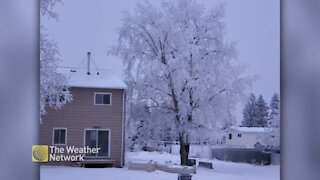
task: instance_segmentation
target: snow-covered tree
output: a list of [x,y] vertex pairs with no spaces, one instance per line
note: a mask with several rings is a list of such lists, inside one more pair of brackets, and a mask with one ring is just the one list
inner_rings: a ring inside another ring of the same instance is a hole
[[[132,109],[137,104],[144,104],[150,115],[142,118],[152,125],[155,133],[161,133],[165,129],[170,130],[170,136],[180,142],[180,159],[182,165],[186,165],[189,153],[190,143],[196,141],[207,141],[220,134],[219,130],[229,123],[236,105],[244,96],[244,92],[251,78],[242,76],[243,69],[235,59],[234,43],[228,43],[225,39],[224,7],[220,5],[208,11],[200,4],[192,0],[164,0],[158,6],[146,1],[137,5],[133,14],[125,12],[122,21],[122,25],[119,29],[119,36],[117,45],[112,48],[111,53],[122,56],[128,88],[128,108]],[[136,122],[132,112],[128,116],[130,122]]]
[[256,123],[256,127],[267,127],[268,121],[269,115],[268,117],[269,113],[268,114],[269,106],[268,108],[267,104],[263,98],[262,94],[261,96],[260,94],[256,104],[257,108],[257,112],[256,117],[257,115]]
[[[67,84],[67,78],[62,74],[57,72],[57,69],[59,61],[59,53],[58,48],[56,44],[53,40],[49,39],[45,27],[41,22],[40,27],[40,113],[41,115],[45,114],[45,109],[47,105],[54,108],[60,108],[67,102],[71,101],[72,97],[68,89]],[[57,18],[57,14],[53,11],[53,7],[61,0],[40,0],[40,8],[41,18],[45,16],[51,18]]]
[[254,127],[256,126],[257,116],[257,100],[254,94],[252,93],[251,93],[243,111],[243,117],[242,126],[247,127]]
[[268,132],[265,138],[264,139],[264,144],[269,147],[273,149],[279,149],[280,147],[280,98],[278,94],[276,92],[271,99],[270,108],[270,117],[268,123]]
[[279,120],[278,118],[280,115],[280,98],[278,93],[274,93],[274,95],[272,97],[270,104],[270,119],[269,124],[272,124],[273,123],[272,120]]
[[54,7],[58,4],[63,2],[60,0],[40,0],[40,10],[41,16],[47,16],[47,17],[56,19],[58,18],[58,14],[54,11]]

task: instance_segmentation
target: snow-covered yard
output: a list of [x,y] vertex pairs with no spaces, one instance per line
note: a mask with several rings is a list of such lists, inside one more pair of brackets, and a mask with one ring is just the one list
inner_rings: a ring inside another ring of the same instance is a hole
[[[41,180],[69,180],[73,179],[82,180],[104,180],[108,179],[113,180],[138,180],[142,179],[147,180],[177,180],[177,174],[168,173],[160,171],[149,172],[130,170],[127,167],[123,168],[88,168],[66,167],[45,166],[41,166],[40,173]],[[208,179],[229,180],[280,180],[280,167],[272,165],[270,166],[261,166],[242,163],[237,163],[214,160],[206,160],[212,162],[215,169],[197,168],[197,174],[192,175],[192,180],[204,180]],[[138,153],[127,153],[127,161],[143,161],[147,162],[151,160],[156,161],[159,163],[163,163],[166,161],[170,161],[173,163],[179,163],[179,156],[166,153],[152,152],[140,152]]]

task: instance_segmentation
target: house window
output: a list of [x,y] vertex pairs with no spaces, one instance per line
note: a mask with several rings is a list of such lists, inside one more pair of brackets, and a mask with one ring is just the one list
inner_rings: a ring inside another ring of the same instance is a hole
[[111,99],[112,101],[111,93],[95,93],[94,96],[94,104],[97,105],[111,105]]
[[229,139],[232,139],[232,134],[230,133],[229,135]]
[[67,131],[67,129],[65,128],[54,128],[53,131],[53,145],[66,145]]
[[97,153],[91,153],[85,154],[86,157],[90,157],[94,158],[95,157],[110,157],[110,150],[109,152],[110,144],[110,130],[96,129],[86,129],[85,132],[84,136],[85,140],[85,146],[87,146],[91,148],[100,148],[99,152]]
[[241,138],[241,134],[238,134],[238,138]]

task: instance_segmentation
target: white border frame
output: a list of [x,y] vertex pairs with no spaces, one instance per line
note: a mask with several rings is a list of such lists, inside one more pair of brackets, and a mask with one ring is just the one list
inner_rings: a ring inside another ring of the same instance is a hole
[[[52,144],[56,146],[66,146],[67,144],[67,133],[68,135],[67,131],[68,133],[67,128],[61,127],[54,127],[52,131]],[[54,134],[55,130],[61,130],[61,129],[65,130],[65,144],[55,144],[54,141]]]
[[[93,96],[94,104],[94,105],[107,106],[112,106],[112,93],[108,92],[94,92],[94,98]],[[95,99],[96,95],[97,94],[110,95],[110,104],[96,104],[96,97]]]
[[91,128],[84,128],[83,141],[83,145],[85,148],[86,144],[85,146],[86,132],[88,130],[94,130],[99,131],[99,130],[103,131],[107,131],[109,132],[108,137],[109,135],[108,140],[108,156],[84,156],[87,158],[110,158],[111,150],[111,129],[107,129]]

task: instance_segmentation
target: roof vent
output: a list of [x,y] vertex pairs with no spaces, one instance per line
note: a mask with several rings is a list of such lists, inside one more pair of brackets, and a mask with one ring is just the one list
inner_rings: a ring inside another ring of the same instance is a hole
[[88,57],[87,62],[87,75],[88,75],[92,74],[90,72],[90,60],[91,52],[87,52],[87,59]]

